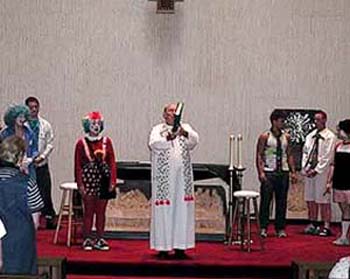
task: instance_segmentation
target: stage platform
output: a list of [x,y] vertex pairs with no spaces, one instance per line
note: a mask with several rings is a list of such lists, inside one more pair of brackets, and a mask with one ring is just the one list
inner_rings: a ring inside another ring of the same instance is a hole
[[[350,254],[350,247],[336,247],[332,243],[336,236],[326,238],[301,234],[305,225],[289,225],[287,228],[288,238],[280,239],[274,236],[272,226],[269,237],[265,240],[265,249],[261,252],[256,240],[253,244],[253,249],[251,253],[241,251],[239,245],[227,246],[220,242],[207,242],[197,241],[195,249],[188,251],[190,259],[184,260],[157,260],[154,251],[149,250],[149,244],[147,240],[129,240],[109,239],[111,250],[107,252],[97,251],[84,252],[79,245],[74,245],[70,248],[65,247],[62,238],[59,245],[52,244],[53,231],[39,230],[38,235],[38,256],[63,256],[67,258],[68,264],[67,268],[68,278],[74,279],[81,278],[89,278],[93,275],[97,278],[132,278],[136,277],[163,278],[179,277],[186,278],[265,278],[275,279],[290,278],[292,260],[312,262],[334,262],[340,258]],[[338,228],[332,228],[336,235]]]

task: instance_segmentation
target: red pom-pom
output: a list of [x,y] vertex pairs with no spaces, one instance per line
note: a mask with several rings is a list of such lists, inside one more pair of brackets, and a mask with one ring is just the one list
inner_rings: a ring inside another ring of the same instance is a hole
[[164,203],[163,199],[162,201],[161,199],[159,202],[160,205],[163,205]]
[[166,200],[166,205],[170,205],[170,200]]
[[92,111],[94,112],[90,112],[88,115],[88,118],[91,120],[103,120],[103,117],[101,113],[97,111]]
[[159,201],[157,199],[155,202],[156,207],[157,206],[159,205]]

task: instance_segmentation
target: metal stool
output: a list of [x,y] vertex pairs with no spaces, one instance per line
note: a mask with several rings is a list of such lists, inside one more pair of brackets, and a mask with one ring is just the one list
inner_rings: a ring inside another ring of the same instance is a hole
[[[254,209],[254,216],[256,220],[257,228],[257,234],[260,240],[261,250],[264,250],[263,244],[263,240],[260,235],[259,210],[258,212],[257,200],[260,195],[257,191],[251,191],[242,190],[236,191],[233,195],[236,199],[236,201],[233,215],[232,228],[234,228],[237,224],[236,237],[234,240],[239,242],[241,246],[241,250],[243,250],[246,243],[248,252],[252,251],[251,250],[251,242],[252,244],[251,235],[251,218],[250,201],[252,201]],[[229,243],[231,244],[234,237],[232,234]],[[245,224],[246,223],[247,231],[245,234]]]
[[58,221],[54,237],[53,243],[57,245],[59,231],[64,222],[63,217],[65,215],[69,219],[64,221],[68,224],[67,233],[67,242],[66,244],[69,248],[71,245],[72,225],[82,225],[82,221],[77,220],[77,218],[73,211],[73,210],[82,210],[82,206],[73,206],[73,192],[78,190],[77,184],[74,182],[68,182],[60,184],[60,189],[63,191],[62,196],[59,214]]

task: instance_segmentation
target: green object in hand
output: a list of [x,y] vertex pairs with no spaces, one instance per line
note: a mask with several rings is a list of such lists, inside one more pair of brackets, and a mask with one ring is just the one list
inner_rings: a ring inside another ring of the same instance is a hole
[[173,133],[177,132],[177,131],[181,124],[182,113],[184,108],[184,103],[180,102],[178,102],[176,108],[174,122],[172,130]]

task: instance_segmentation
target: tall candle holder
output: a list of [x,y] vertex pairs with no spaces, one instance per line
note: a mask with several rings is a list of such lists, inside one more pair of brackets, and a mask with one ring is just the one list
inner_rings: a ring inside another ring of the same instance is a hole
[[229,174],[229,196],[228,207],[226,215],[225,230],[225,243],[229,238],[229,237],[232,233],[232,229],[233,209],[233,177],[235,169],[234,168],[234,145],[235,139],[234,135],[230,135],[229,142],[229,166],[228,170]]
[[237,163],[236,167],[237,169],[241,169],[243,168],[242,163],[242,148],[243,138],[241,134],[238,134],[237,139]]
[[229,162],[230,162],[228,170],[229,174],[230,181],[229,190],[229,195],[228,208],[226,216],[225,241],[225,244],[232,245],[233,223],[233,219],[234,203],[233,199],[234,187],[233,183],[234,173],[235,172],[238,182],[238,186],[240,190],[242,187],[243,174],[245,169],[242,165],[242,136],[239,134],[236,139],[237,139],[237,166],[235,166],[233,157],[234,151],[234,144],[235,138],[232,134],[229,141],[230,151]]
[[[233,241],[234,220],[236,216],[234,216],[234,209],[237,201],[235,200],[234,199],[233,193],[234,195],[233,186],[230,182],[229,204],[229,208],[226,226],[226,233],[225,244],[230,245],[232,245]],[[234,170],[230,172],[230,181],[231,183],[231,178],[233,175],[233,171],[235,171],[238,183],[238,189],[236,190],[241,190],[242,188],[243,175],[246,168],[242,166],[238,167],[234,167]],[[238,239],[233,243],[241,245],[242,243],[243,236],[239,235],[238,234]],[[238,222],[238,227],[237,231],[240,232],[242,231],[241,226],[244,226],[243,222]],[[243,216],[243,212],[241,212],[245,209],[240,206],[238,207],[239,215],[239,216]]]

